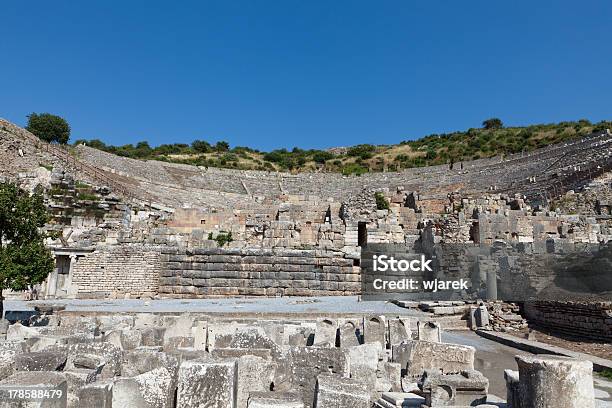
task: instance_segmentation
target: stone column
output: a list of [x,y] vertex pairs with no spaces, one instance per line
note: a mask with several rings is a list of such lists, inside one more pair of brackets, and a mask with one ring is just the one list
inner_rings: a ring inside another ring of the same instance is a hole
[[65,284],[67,294],[67,298],[72,298],[72,299],[76,298],[77,288],[73,284],[73,274],[74,268],[78,260],[78,256],[76,254],[72,254],[70,257],[69,273]]
[[585,360],[579,360],[562,356],[542,355],[515,356],[519,370],[520,389],[522,397],[521,408],[594,408],[594,393],[592,372],[593,368],[592,362]]
[[54,266],[55,264],[53,271],[48,275],[47,280],[46,288],[45,299],[51,299],[55,298],[57,286],[57,256],[53,253]]
[[486,292],[487,300],[497,300],[497,270],[488,270],[486,273]]

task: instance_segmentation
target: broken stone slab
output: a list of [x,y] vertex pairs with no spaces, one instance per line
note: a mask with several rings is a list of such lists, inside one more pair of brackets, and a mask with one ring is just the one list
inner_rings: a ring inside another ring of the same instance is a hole
[[549,355],[521,355],[515,357],[519,370],[519,378],[521,394],[521,408],[568,408],[572,407],[591,408],[595,407],[593,380],[592,372],[593,368],[592,362],[587,360],[579,360],[569,357]]
[[272,390],[276,373],[277,364],[271,361],[260,357],[249,355],[245,355],[238,358],[237,363],[237,389],[236,408],[246,408],[250,393],[267,391]]
[[247,408],[304,408],[304,404],[301,400],[301,395],[293,392],[253,392],[249,394]]
[[429,321],[417,321],[417,340],[420,340],[432,342],[441,342],[441,328],[439,322]]
[[110,379],[105,381],[96,382],[85,385],[81,387],[78,393],[78,399],[79,403],[82,407],[93,408],[112,408],[112,399],[113,383]]
[[313,408],[343,408],[347,407],[356,408],[371,408],[371,397],[366,385],[356,380],[335,375],[321,374],[317,378]]
[[235,396],[236,392],[237,365],[236,361],[211,361],[192,360],[182,362],[179,371],[177,398],[177,406],[184,408],[198,408],[202,407],[213,408],[236,408]]
[[112,406],[126,408],[174,408],[174,381],[169,370],[161,367],[133,377],[120,377],[114,380],[112,395]]
[[392,361],[400,364],[402,368],[402,374],[414,379],[418,379],[427,370],[438,371],[442,373],[458,373],[465,370],[474,370],[474,360],[475,348],[470,346],[415,340],[411,340],[394,347],[392,351]]
[[[1,381],[0,382],[0,408],[66,408],[67,386],[67,382],[64,374],[52,371],[50,372],[39,371],[31,372],[22,371],[17,372]],[[41,393],[50,397],[43,399],[37,398],[29,398],[26,394],[23,397],[11,395],[11,390],[31,390],[36,394]]]
[[15,371],[62,371],[66,365],[67,359],[67,353],[59,351],[48,351],[46,352],[33,352],[20,354],[15,356]]
[[422,389],[426,397],[426,404],[432,407],[441,406],[472,406],[486,403],[489,383],[487,379],[479,372],[475,370],[465,370],[458,374],[442,374],[438,372],[426,371],[422,381]]

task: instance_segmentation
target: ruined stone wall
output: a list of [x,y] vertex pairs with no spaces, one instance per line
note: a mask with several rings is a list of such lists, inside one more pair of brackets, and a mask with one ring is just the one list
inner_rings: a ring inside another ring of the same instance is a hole
[[360,291],[360,268],[353,266],[353,260],[343,258],[344,253],[332,251],[247,248],[226,249],[220,248],[184,250],[176,248],[167,248],[162,251],[164,264],[159,283],[159,294],[164,297],[187,298],[240,295],[255,296],[272,296],[283,295],[292,296],[335,295],[354,295]]
[[596,302],[598,303],[587,302],[536,301],[537,302],[527,302],[524,307],[526,317],[532,322],[549,329],[575,337],[583,337],[612,342],[612,302]]
[[90,254],[79,258],[73,268],[73,278],[72,282],[76,287],[78,298],[123,298],[128,293],[130,297],[151,296],[159,291],[159,278],[162,267],[160,248],[141,245],[114,246],[100,247]]

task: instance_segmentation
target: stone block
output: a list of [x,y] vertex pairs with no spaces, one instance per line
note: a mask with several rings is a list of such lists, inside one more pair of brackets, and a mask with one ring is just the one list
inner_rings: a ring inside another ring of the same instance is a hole
[[410,327],[410,321],[406,319],[398,318],[394,319],[388,319],[388,335],[389,343],[391,347],[395,345],[399,344],[404,341],[412,339],[412,335]]
[[66,364],[67,359],[67,355],[65,352],[57,351],[49,351],[45,352],[33,352],[20,354],[15,356],[15,371],[62,371]]
[[422,389],[425,394],[426,400],[425,404],[432,407],[443,406],[473,406],[486,403],[488,390],[488,379],[483,376],[480,372],[473,370],[467,370],[457,374],[442,374],[438,372],[426,371],[422,384]]
[[548,355],[521,355],[515,357],[519,370],[519,376],[521,396],[521,408],[567,408],[572,407],[591,408],[595,406],[592,370],[593,366],[592,362],[587,360],[579,360],[568,357]]
[[225,361],[219,362],[211,361],[191,360],[182,362],[179,371],[179,377],[177,397],[177,406],[184,408],[199,408],[203,407],[212,408],[236,408],[236,390],[237,366],[236,361]]
[[371,408],[371,397],[365,385],[353,379],[333,375],[321,374],[317,378],[313,408],[343,408],[347,407],[356,408]]
[[169,370],[165,368],[157,368],[153,370],[133,377],[120,377],[115,380],[113,388],[112,407],[133,408],[174,408],[174,380]]
[[364,336],[363,334],[364,343],[373,343],[378,342],[384,347],[386,344],[386,321],[384,316],[368,316],[363,318]]
[[432,342],[441,342],[441,330],[439,322],[427,321],[428,322],[421,321],[417,321],[417,340]]
[[80,406],[88,408],[112,408],[112,401],[113,381],[105,381],[103,382],[96,382],[85,385],[81,387],[78,393],[78,399]]
[[343,377],[348,377],[350,372],[348,351],[342,349],[336,348],[304,347],[292,347],[288,350],[286,359],[288,372],[287,375],[292,390],[299,391],[302,395],[302,400],[306,407],[312,407],[314,396],[314,391],[317,377],[321,374],[333,373]]
[[[0,382],[0,408],[66,408],[67,384],[65,374],[53,371],[49,372],[39,371],[32,372],[23,371],[17,372],[1,381]],[[46,399],[16,398],[10,398],[9,390],[21,389],[40,390],[40,392],[55,392],[57,396],[61,391],[61,398]]]
[[417,340],[410,340],[392,348],[392,361],[400,364],[402,368],[402,375],[406,375],[412,378],[418,378],[427,370],[438,371],[444,373],[458,373],[465,370],[473,370],[475,349],[470,346],[432,342]]
[[319,319],[316,323],[315,336],[313,345],[318,346],[323,346],[334,347],[336,344],[337,326],[337,322],[331,319]]
[[301,395],[293,392],[252,392],[249,396],[247,408],[304,408],[304,404],[301,400]]
[[276,363],[263,358],[249,355],[238,357],[237,364],[237,393],[236,404],[237,408],[246,408],[250,393],[257,392],[269,391],[274,382],[276,371]]
[[360,344],[360,333],[358,333],[358,328],[355,322],[350,321],[346,321],[340,326],[339,331],[339,342],[341,347],[349,347],[356,346]]

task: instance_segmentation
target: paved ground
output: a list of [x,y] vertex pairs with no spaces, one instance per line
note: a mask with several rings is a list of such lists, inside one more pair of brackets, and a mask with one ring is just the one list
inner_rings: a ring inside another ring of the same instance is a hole
[[417,310],[402,308],[390,303],[379,301],[361,301],[355,296],[332,296],[326,297],[241,298],[198,299],[188,300],[173,299],[159,300],[53,300],[39,301],[5,301],[5,311],[25,311],[32,310],[37,303],[44,303],[65,304],[67,311],[144,312],[191,312],[260,314],[258,313],[283,314],[381,314],[411,316],[427,316],[428,314]]

